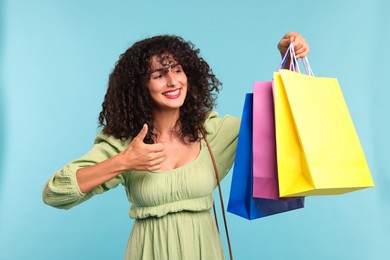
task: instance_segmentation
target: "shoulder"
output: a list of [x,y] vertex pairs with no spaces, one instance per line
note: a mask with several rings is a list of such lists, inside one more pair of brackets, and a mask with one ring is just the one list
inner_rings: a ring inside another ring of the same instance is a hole
[[120,152],[124,150],[128,145],[131,141],[131,139],[124,140],[113,137],[115,136],[105,134],[103,131],[100,131],[95,138],[94,143],[94,145],[98,146],[103,150],[112,150],[118,152]]
[[219,134],[228,135],[238,135],[239,128],[240,124],[240,119],[231,115],[225,115],[221,117],[216,111],[211,111],[205,121],[204,126],[208,136],[212,138],[213,138]]

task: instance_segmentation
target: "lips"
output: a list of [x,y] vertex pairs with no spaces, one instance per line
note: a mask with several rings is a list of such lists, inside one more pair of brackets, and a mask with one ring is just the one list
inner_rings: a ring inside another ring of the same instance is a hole
[[181,89],[174,89],[176,90],[172,90],[164,92],[161,94],[163,95],[167,98],[171,99],[175,99],[179,97],[181,93]]

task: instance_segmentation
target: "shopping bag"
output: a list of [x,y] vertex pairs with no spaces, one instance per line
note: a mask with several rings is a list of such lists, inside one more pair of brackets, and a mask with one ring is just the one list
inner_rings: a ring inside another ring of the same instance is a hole
[[252,187],[253,183],[252,178],[252,126],[253,94],[247,94],[245,100],[241,122],[234,166],[230,192],[227,211],[247,219],[255,219],[297,209],[304,207],[304,198],[293,199],[289,200],[276,200],[257,198],[252,198]]
[[337,80],[333,78],[323,78],[306,75],[287,70],[282,70],[274,73],[274,97],[277,157],[279,189],[280,197],[340,194],[374,186],[373,181],[361,145]]
[[253,88],[253,171],[253,197],[258,198],[279,199],[279,195],[277,174],[275,128],[274,117],[274,109],[272,87],[272,81],[268,81],[264,82],[255,82]]

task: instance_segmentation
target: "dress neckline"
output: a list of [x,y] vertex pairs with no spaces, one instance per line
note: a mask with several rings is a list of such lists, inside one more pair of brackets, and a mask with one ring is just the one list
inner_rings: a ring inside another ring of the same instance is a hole
[[205,143],[204,138],[201,138],[200,143],[200,149],[199,153],[195,159],[189,163],[185,165],[178,167],[174,169],[162,171],[136,171],[138,172],[154,174],[167,174],[177,172],[179,172],[196,164],[200,159],[203,153],[206,149],[207,148]]

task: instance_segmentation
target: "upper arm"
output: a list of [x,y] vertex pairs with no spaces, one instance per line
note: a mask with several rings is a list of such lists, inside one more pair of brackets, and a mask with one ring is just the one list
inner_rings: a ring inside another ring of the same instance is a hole
[[217,113],[213,112],[205,123],[205,127],[208,134],[207,136],[211,146],[217,165],[221,180],[228,173],[232,166],[234,162],[236,149],[237,145],[238,135],[240,123],[240,119],[229,115],[219,118]]

